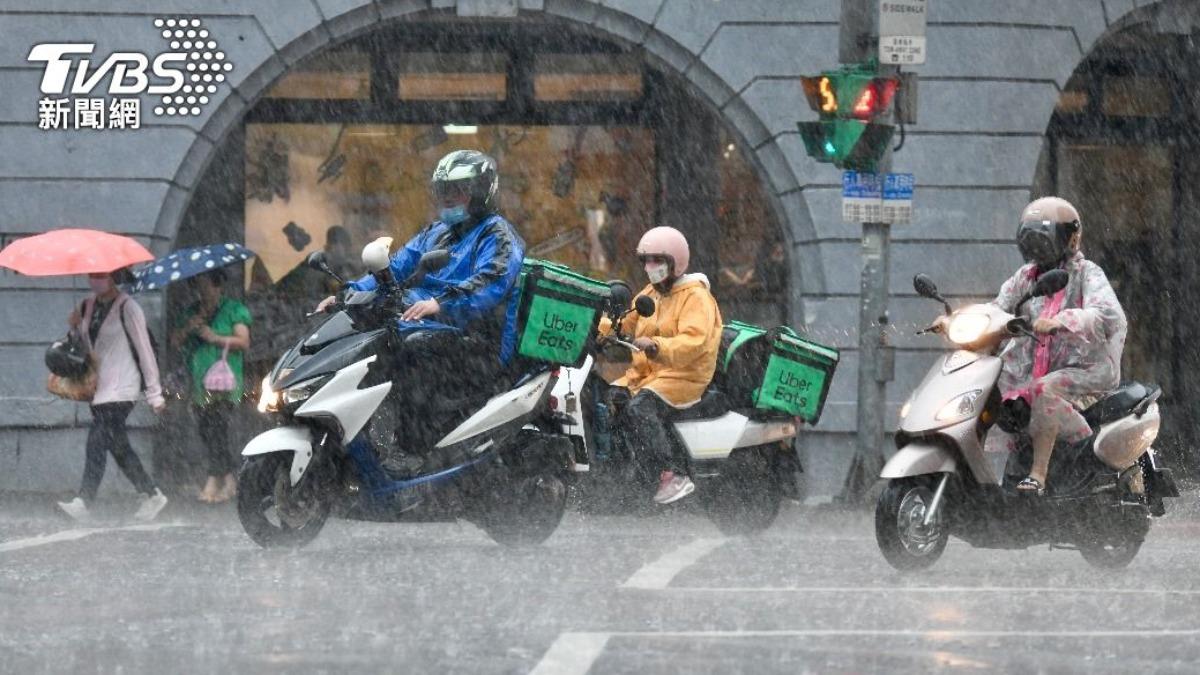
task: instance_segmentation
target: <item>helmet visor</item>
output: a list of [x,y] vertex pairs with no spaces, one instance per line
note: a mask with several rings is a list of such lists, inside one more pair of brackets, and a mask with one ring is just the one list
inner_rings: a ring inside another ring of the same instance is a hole
[[1059,261],[1064,253],[1064,248],[1061,243],[1058,234],[1058,225],[1051,221],[1041,221],[1029,220],[1020,222],[1017,235],[1017,241],[1019,250],[1025,260],[1043,266],[1051,265]]
[[471,187],[469,179],[452,181],[433,181],[431,185],[431,192],[436,203],[441,204],[455,204],[465,202],[469,200]]

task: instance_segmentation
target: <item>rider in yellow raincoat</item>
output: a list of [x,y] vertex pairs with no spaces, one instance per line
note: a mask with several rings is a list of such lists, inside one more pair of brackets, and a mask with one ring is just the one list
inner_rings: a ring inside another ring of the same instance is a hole
[[[702,274],[686,274],[689,257],[688,243],[681,233],[670,227],[656,227],[644,234],[636,251],[650,282],[639,294],[648,296],[656,302],[653,316],[645,317],[632,313],[624,319],[621,332],[632,336],[638,349],[626,373],[611,384],[627,388],[632,396],[618,423],[626,426],[638,457],[658,462],[663,468],[655,501],[661,504],[671,503],[692,493],[696,487],[677,458],[673,457],[662,422],[672,408],[685,406],[699,400],[709,384],[715,371],[723,324],[717,302],[710,292],[708,279]],[[611,326],[606,320],[600,327],[601,335],[611,333]]]

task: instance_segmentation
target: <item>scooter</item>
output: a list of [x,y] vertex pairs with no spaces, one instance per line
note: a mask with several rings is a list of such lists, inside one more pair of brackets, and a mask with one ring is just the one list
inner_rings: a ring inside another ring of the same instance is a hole
[[[503,545],[539,544],[557,529],[566,505],[565,474],[573,447],[568,437],[548,428],[548,399],[556,381],[554,368],[531,366],[530,371],[496,387],[499,393],[474,397],[473,413],[437,442],[415,475],[392,476],[380,462],[382,438],[392,439],[392,425],[382,421],[380,411],[393,387],[403,387],[383,365],[389,350],[402,348],[396,320],[405,308],[404,290],[419,284],[427,273],[445,266],[450,256],[444,249],[423,255],[412,277],[400,283],[390,277],[387,243],[379,240],[364,247],[363,262],[379,282],[376,291],[346,290],[329,311],[337,312],[282,356],[264,381],[259,410],[275,416],[278,426],[255,437],[244,447],[237,502],[238,517],[250,538],[263,547],[300,547],[315,538],[332,512],[350,519],[386,521],[466,517]],[[309,266],[335,277],[322,252],[315,252],[308,259]]]
[[[975,304],[953,311],[925,274],[914,277],[915,292],[943,304],[947,318],[919,332],[941,334],[958,349],[938,358],[901,411],[896,451],[879,475],[888,482],[878,500],[875,517],[876,541],[887,562],[900,571],[926,569],[939,559],[951,534],[979,548],[1020,549],[1042,544],[1078,550],[1091,566],[1109,569],[1126,567],[1136,556],[1150,527],[1150,518],[1165,514],[1164,498],[1180,496],[1169,470],[1160,466],[1152,446],[1159,431],[1158,387],[1130,382],[1083,412],[1094,433],[1079,443],[1058,443],[1051,458],[1046,496],[1019,495],[1014,486],[1028,473],[1033,451],[1025,431],[1029,410],[1003,402],[998,387],[1002,355],[1021,339],[1039,339],[1020,310],[1031,298],[1051,295],[1065,287],[1070,277],[1064,269],[1044,272],[1011,315],[992,304]],[[1018,452],[984,454],[985,435],[995,426],[1018,434]]]
[[[734,407],[724,393],[711,386],[696,403],[675,409],[666,421],[673,454],[686,459],[690,474],[697,485],[696,496],[714,524],[726,535],[750,534],[765,530],[773,523],[785,495],[796,496],[796,476],[802,471],[793,446],[799,421],[788,415]],[[596,342],[578,368],[564,368],[551,393],[561,431],[571,437],[577,447],[576,456],[587,459],[575,468],[581,478],[576,484],[585,506],[589,504],[626,511],[649,507],[658,475],[637,457],[609,403],[611,386],[598,374],[599,367],[615,365],[621,371],[639,349],[630,338],[617,332]],[[644,295],[634,301],[628,284],[612,281],[607,315],[615,328],[632,311],[646,318],[655,312],[654,300]]]

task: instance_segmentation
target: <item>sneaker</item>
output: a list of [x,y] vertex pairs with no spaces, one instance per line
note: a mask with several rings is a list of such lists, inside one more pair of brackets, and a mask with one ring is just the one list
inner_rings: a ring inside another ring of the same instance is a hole
[[138,509],[134,515],[134,519],[147,522],[153,520],[166,505],[168,501],[167,497],[160,490],[156,488],[154,494],[144,496]]
[[660,485],[654,497],[655,503],[662,505],[673,503],[695,492],[695,484],[689,477],[677,475],[670,471],[663,471],[660,477]]
[[57,502],[58,507],[73,519],[79,522],[85,522],[90,520],[91,516],[90,512],[85,502],[81,498],[77,497],[72,500],[67,502]]

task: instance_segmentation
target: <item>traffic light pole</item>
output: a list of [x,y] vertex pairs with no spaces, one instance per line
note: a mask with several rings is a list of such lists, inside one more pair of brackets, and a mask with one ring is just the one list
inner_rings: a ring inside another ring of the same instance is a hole
[[[847,474],[839,500],[848,504],[863,504],[882,467],[885,424],[886,384],[893,376],[893,354],[887,340],[890,257],[890,225],[882,222],[863,222],[862,227],[862,271],[860,291],[859,350],[856,451]],[[878,0],[842,0],[842,14],[840,28],[839,59],[842,63],[864,62],[874,57],[878,40]],[[882,176],[891,170],[893,153],[890,144],[877,165],[877,173]],[[899,67],[881,66],[880,75],[898,74]]]

